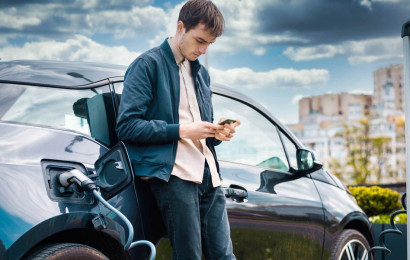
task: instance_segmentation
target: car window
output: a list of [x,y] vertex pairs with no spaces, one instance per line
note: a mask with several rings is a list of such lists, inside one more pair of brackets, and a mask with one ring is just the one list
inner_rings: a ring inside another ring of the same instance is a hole
[[123,82],[116,82],[118,83],[114,83],[114,87],[116,94],[122,94],[123,90]]
[[298,169],[297,162],[296,151],[297,153],[297,146],[284,134],[280,130],[281,137],[283,141],[284,145],[286,149],[289,160],[289,162],[292,168],[296,170]]
[[91,135],[90,124],[96,121],[95,115],[102,112],[101,107],[104,99],[108,99],[103,95],[110,95],[108,86],[92,89],[86,89],[82,90],[39,87],[8,84],[2,84],[0,87],[0,120],[4,121],[66,129],[77,131],[87,135]]
[[113,84],[115,93],[116,99],[117,104],[119,105],[121,100],[121,96],[123,91],[123,82],[118,82]]
[[233,119],[239,119],[242,124],[238,127],[234,137],[231,141],[222,143],[216,147],[218,159],[223,160],[267,168],[288,171],[289,167],[287,159],[276,126],[254,109],[236,100],[219,95],[213,94],[214,118],[216,124],[221,117]]

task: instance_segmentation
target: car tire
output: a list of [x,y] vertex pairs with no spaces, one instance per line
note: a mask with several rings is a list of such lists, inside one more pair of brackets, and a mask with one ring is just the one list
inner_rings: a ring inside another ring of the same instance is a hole
[[99,251],[91,247],[85,245],[73,243],[59,243],[57,244],[50,244],[43,246],[39,248],[27,257],[26,259],[35,260],[45,259],[50,260],[58,260],[62,259],[67,260],[81,259],[98,260],[105,260],[110,259]]
[[334,260],[361,259],[365,253],[367,255],[370,248],[369,244],[365,237],[359,232],[355,230],[347,229],[349,230],[343,230],[337,239],[333,247],[331,257],[330,259]]

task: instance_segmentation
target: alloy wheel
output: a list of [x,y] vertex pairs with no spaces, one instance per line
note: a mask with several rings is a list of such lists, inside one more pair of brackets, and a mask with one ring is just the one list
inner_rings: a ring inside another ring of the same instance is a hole
[[339,258],[339,260],[367,260],[368,258],[368,251],[362,242],[358,240],[354,239],[350,240],[349,240],[343,248]]

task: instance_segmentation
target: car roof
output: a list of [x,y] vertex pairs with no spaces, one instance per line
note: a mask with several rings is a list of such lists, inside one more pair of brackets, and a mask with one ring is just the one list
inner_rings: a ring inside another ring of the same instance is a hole
[[[126,70],[128,66],[100,63],[64,61],[30,60],[16,60],[14,61],[0,61],[0,82],[7,83],[36,85],[39,86],[63,88],[90,88],[108,84],[110,82],[115,82],[122,81]],[[268,118],[283,129],[289,137],[297,142],[299,146],[303,146],[295,136],[275,117],[264,107],[250,98],[233,89],[216,83],[211,86],[214,93],[233,98],[246,103],[264,114]]]
[[100,63],[61,61],[48,61],[26,60],[16,60],[14,61],[0,61],[0,81],[4,82],[27,83],[35,85],[48,85],[58,87],[68,87],[72,88],[77,87],[82,87],[86,85],[110,78],[120,77],[124,76],[127,66]]

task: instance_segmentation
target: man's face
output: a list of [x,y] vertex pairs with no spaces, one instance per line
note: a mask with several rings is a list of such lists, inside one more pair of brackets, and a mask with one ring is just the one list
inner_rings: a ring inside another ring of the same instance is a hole
[[195,27],[191,29],[187,32],[182,22],[178,22],[178,30],[176,36],[176,44],[180,51],[183,56],[189,60],[192,61],[196,60],[200,55],[205,54],[208,47],[211,43],[215,42],[216,38],[207,31],[204,24],[200,23]]

